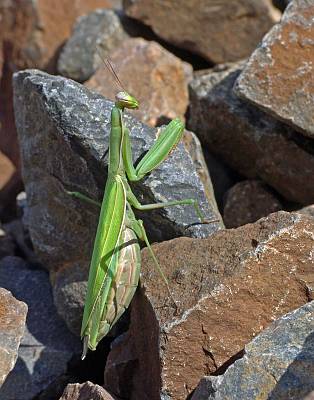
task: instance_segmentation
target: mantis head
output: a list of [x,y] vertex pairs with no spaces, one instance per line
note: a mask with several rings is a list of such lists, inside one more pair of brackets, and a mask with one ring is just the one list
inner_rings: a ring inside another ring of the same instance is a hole
[[120,108],[137,109],[139,106],[139,104],[137,100],[132,96],[126,92],[124,91],[120,91],[122,92],[117,93],[116,98],[116,106]]

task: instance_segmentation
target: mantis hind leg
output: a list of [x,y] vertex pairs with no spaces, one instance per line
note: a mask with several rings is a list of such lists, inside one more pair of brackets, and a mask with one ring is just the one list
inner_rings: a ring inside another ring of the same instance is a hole
[[169,296],[171,299],[177,311],[178,307],[171,293],[168,281],[163,271],[160,266],[158,261],[152,249],[145,230],[142,220],[136,220],[135,218],[130,221],[129,222],[130,227],[135,233],[137,237],[145,243],[153,260],[155,266],[159,274],[164,282],[168,292]]
[[77,198],[86,202],[90,204],[97,205],[95,206],[101,207],[101,203],[97,201],[92,199],[85,195],[79,192],[70,191],[66,191],[67,194],[73,197]]

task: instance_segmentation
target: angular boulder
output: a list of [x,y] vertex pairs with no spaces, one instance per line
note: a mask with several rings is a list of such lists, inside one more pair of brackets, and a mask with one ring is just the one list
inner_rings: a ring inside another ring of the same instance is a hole
[[63,320],[58,316],[56,308],[53,303],[51,286],[47,272],[37,268],[16,257],[6,257],[0,261],[0,285],[11,291],[14,296],[27,304],[28,308],[25,331],[18,353],[18,358],[15,367],[6,380],[0,390],[0,400],[31,400],[57,378],[66,372],[70,359],[81,352],[81,344],[79,339],[69,332]]
[[[283,399],[296,400],[302,399],[311,400],[314,392],[314,302],[313,301],[289,313],[274,322],[245,347],[245,355],[228,368],[224,375],[216,377],[208,377],[204,379],[201,385],[204,389],[196,391],[191,400],[249,400],[253,399],[266,400],[279,400]],[[207,385],[207,389],[203,386]]]
[[314,162],[314,156],[311,149],[313,144],[286,125],[276,120],[262,111],[238,98],[233,92],[233,86],[243,68],[243,62],[234,64],[224,65],[211,70],[197,73],[194,80],[190,84],[190,103],[188,128],[197,134],[203,144],[212,152],[222,158],[224,162],[249,179],[259,178],[271,186],[284,197],[289,200],[306,205],[314,202],[314,185],[309,185],[313,178]]
[[282,17],[281,22],[272,28],[252,55],[237,81],[235,88],[238,95],[263,109],[277,118],[283,121],[310,138],[314,139],[314,85],[313,81],[314,69],[314,2],[306,0],[293,0],[288,6]]
[[[181,117],[183,120],[188,104],[188,83],[192,78],[192,68],[190,64],[185,63],[154,41],[148,41],[141,38],[133,38],[124,41],[116,50],[111,52],[110,59],[118,76],[123,82],[127,82],[127,91],[135,96],[140,101],[140,108],[132,113],[143,122],[153,126],[160,125],[160,121]],[[117,92],[117,83],[114,77],[104,65],[91,78],[86,84],[88,88],[97,92],[108,98],[114,99]]]
[[124,398],[132,387],[131,399],[146,398],[156,400],[163,396],[170,399],[180,400],[189,396],[203,375],[222,373],[233,361],[241,356],[245,345],[276,319],[308,302],[310,289],[313,285],[313,270],[314,220],[301,215],[278,212],[253,224],[249,224],[236,229],[221,231],[206,239],[181,238],[155,245],[154,250],[167,276],[172,294],[178,305],[176,310],[149,257],[147,251],[143,249],[142,290],[138,292],[132,304],[130,330],[114,342],[107,363],[105,373],[105,386],[111,393]]
[[14,367],[17,359],[19,346],[24,333],[26,316],[27,314],[27,305],[23,302],[18,300],[7,290],[1,287],[0,290],[0,396],[1,394],[1,387],[7,376]]
[[124,9],[127,15],[149,25],[158,36],[175,45],[200,55],[213,63],[220,63],[228,61],[234,61],[249,56],[263,36],[279,18],[280,14],[271,4],[270,0],[238,0],[234,1],[226,0],[215,1],[201,0],[181,0],[180,2],[159,0],[127,0],[123,2]]

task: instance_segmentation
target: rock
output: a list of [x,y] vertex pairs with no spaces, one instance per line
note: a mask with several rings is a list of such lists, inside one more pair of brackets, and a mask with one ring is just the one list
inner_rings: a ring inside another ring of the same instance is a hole
[[[188,81],[192,79],[192,67],[188,64],[183,62],[178,58],[166,50],[157,43],[152,41],[147,41],[141,38],[127,39],[118,49],[110,54],[110,59],[118,76],[121,78],[122,82],[127,82],[126,92],[133,93],[140,103],[140,110],[134,111],[134,115],[143,122],[153,126],[160,124],[158,120],[169,119],[180,117],[183,119],[188,105]],[[105,96],[105,97],[114,99],[117,92],[117,82],[105,66],[98,70],[94,76],[86,83],[87,87]]]
[[16,362],[19,345],[24,332],[27,309],[27,305],[21,301],[16,300],[9,291],[0,287],[0,388],[10,371],[13,369]]
[[206,239],[179,238],[152,246],[167,276],[171,291],[179,307],[179,312],[175,316],[173,305],[163,284],[158,284],[160,277],[154,268],[146,250],[142,251],[143,258],[141,282],[145,290],[138,291],[132,303],[130,330],[123,337],[113,343],[107,362],[105,373],[105,387],[113,394],[125,398],[128,391],[132,387],[131,399],[148,398],[153,400],[163,398],[179,400],[187,398],[195,388],[201,377],[205,375],[221,373],[232,362],[241,356],[243,347],[274,320],[309,301],[307,286],[313,283],[313,242],[314,220],[298,214],[278,212],[253,224],[249,224],[236,229],[220,231]]
[[245,355],[230,366],[223,376],[206,378],[212,382],[213,391],[209,392],[206,397],[193,396],[191,400],[213,400],[234,399],[249,400],[253,399],[267,400],[292,399],[290,400],[309,399],[313,398],[307,396],[314,392],[314,333],[314,303],[313,301],[291,312],[274,322],[245,347]]
[[[74,281],[75,290],[70,292],[71,304],[82,304],[84,298],[73,299],[72,293],[84,293],[92,246],[97,225],[99,211],[97,207],[68,196],[65,190],[79,191],[94,199],[101,201],[105,183],[108,154],[102,158],[108,147],[109,117],[113,103],[90,91],[76,82],[37,71],[26,71],[15,74],[15,107],[22,154],[25,187],[28,199],[28,206],[25,218],[35,250],[45,267],[52,272],[51,278],[55,283],[58,279],[55,272],[69,270],[69,278],[78,276],[75,270],[83,272],[84,278],[79,277],[80,282]],[[211,221],[220,217],[216,215],[215,205],[208,203],[204,188],[194,169],[192,160],[181,143],[167,161],[163,163],[144,180],[132,186],[138,198],[143,204],[179,198],[196,198],[202,211]],[[222,228],[222,223],[188,226],[198,221],[193,207],[172,207],[161,211],[137,213],[143,219],[151,241],[168,239],[180,235],[186,235],[196,237],[205,237]],[[126,113],[125,120],[130,129],[133,143],[134,161],[152,145],[157,131],[144,125]],[[69,327],[77,333],[76,327],[80,324],[82,309],[75,308],[73,316],[67,315],[67,321],[74,321]],[[63,275],[61,279],[70,287],[69,279]],[[65,312],[57,306],[61,315]],[[65,301],[65,308],[69,303]]]
[[88,381],[81,384],[69,384],[66,388],[63,394],[59,400],[114,400],[108,392],[100,386]]
[[306,207],[303,207],[302,209],[295,211],[298,213],[304,214],[310,216],[310,217],[314,217],[314,205],[310,205]]
[[17,0],[9,0],[1,4],[0,11],[3,23],[2,28],[2,36],[6,42],[10,43],[12,47],[11,52],[8,56],[7,61],[13,62],[17,68],[23,68],[36,66],[39,68],[45,69],[52,64],[58,50],[69,36],[71,32],[73,24],[78,16],[82,15],[97,8],[111,7],[109,2],[101,0],[90,0],[84,1],[80,0],[74,3],[69,3],[65,0],[58,0],[54,2],[54,7],[51,7],[51,3],[47,0],[43,0],[39,2],[25,1],[21,3]]
[[100,49],[102,57],[106,58],[112,50],[121,45],[127,36],[123,29],[119,18],[113,10],[98,9],[93,12],[78,19],[75,25],[71,36],[62,50],[58,62],[58,72],[64,76],[78,81],[83,82],[90,78],[97,69],[103,64],[97,52],[97,46]]
[[312,145],[306,139],[285,125],[275,120],[263,112],[237,98],[232,91],[234,83],[242,68],[242,62],[202,74],[200,72],[190,84],[190,94],[191,102],[189,115],[188,128],[197,134],[204,146],[217,155],[238,172],[250,179],[261,179],[272,187],[285,198],[305,205],[314,203],[314,187],[308,184],[312,179],[312,172],[314,168],[314,157],[311,149]]
[[314,86],[313,82],[314,66],[314,2],[306,0],[294,0],[287,8],[280,23],[274,27],[265,37],[259,47],[255,50],[237,81],[235,89],[238,95],[260,107],[267,112],[287,123],[307,136],[314,138]]
[[137,0],[125,0],[123,4],[126,15],[137,19],[150,26],[158,36],[175,45],[200,55],[212,63],[220,63],[228,61],[234,61],[249,56],[263,36],[279,18],[279,12],[272,6],[268,0],[256,1],[249,0],[233,1],[225,0],[218,3],[214,1],[180,1],[180,6],[175,2],[167,1]]
[[[204,156],[200,141],[194,133],[185,129],[183,136],[183,143],[186,149],[189,153],[193,161],[194,166],[198,175],[200,178],[204,188],[207,197],[209,202],[215,207],[216,211],[216,215],[219,216],[219,212],[215,197],[214,189]],[[224,223],[221,221],[222,225]]]
[[[69,36],[74,22],[78,16],[100,7],[110,7],[111,3],[106,0],[78,0],[74,2],[66,0],[55,0],[52,5],[50,0],[33,1],[29,0],[6,0],[0,2],[0,19],[1,23],[0,42],[3,42],[3,69],[0,93],[0,148],[10,159],[18,170],[20,170],[19,148],[14,120],[12,84],[12,74],[20,69],[34,67],[54,72],[58,54],[64,42]],[[20,173],[18,179],[19,187],[15,194],[22,189]]]
[[226,193],[226,197],[223,215],[224,221],[227,228],[235,228],[245,224],[254,222],[261,218],[266,216],[283,208],[278,198],[271,192],[267,186],[260,181],[256,180],[247,180],[239,182],[235,185]]
[[66,371],[68,363],[72,357],[80,352],[81,348],[80,340],[70,333],[62,320],[57,314],[53,301],[51,289],[47,272],[39,269],[32,269],[31,265],[16,257],[6,257],[0,263],[0,285],[11,291],[15,297],[25,302],[28,306],[28,312],[25,332],[19,350],[16,366],[6,380],[0,391],[0,400],[31,400],[60,375]]

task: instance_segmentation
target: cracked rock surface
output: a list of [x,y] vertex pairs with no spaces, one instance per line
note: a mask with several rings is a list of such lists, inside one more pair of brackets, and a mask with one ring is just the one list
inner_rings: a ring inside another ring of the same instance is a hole
[[287,7],[279,24],[275,25],[265,37],[262,42],[253,53],[243,71],[237,80],[235,88],[238,95],[263,109],[277,118],[287,123],[305,135],[314,138],[314,84],[313,80],[314,68],[314,0],[293,0]]
[[[23,302],[18,300],[7,290],[1,287],[0,288],[0,388],[11,370],[13,369],[17,359],[19,345],[24,333],[26,316],[27,314],[27,305]],[[1,395],[1,388],[0,390],[0,397]]]
[[147,253],[143,249],[142,279],[142,290],[137,292],[132,305],[130,330],[114,342],[106,365],[105,378],[106,386],[110,392],[123,398],[133,387],[131,399],[146,398],[156,400],[163,396],[170,399],[180,400],[187,397],[194,389],[203,375],[222,373],[230,363],[241,356],[244,346],[272,322],[286,313],[299,307],[311,300],[309,293],[313,283],[313,270],[314,220],[303,215],[278,212],[251,224],[235,229],[220,231],[206,239],[180,238],[154,245],[154,251],[167,275],[171,292],[180,310],[177,315],[167,292]]
[[69,332],[63,320],[58,316],[57,311],[53,303],[52,292],[47,271],[37,269],[18,257],[4,257],[0,263],[0,286],[10,290],[14,296],[27,304],[28,308],[25,331],[18,352],[18,358],[15,366],[4,383],[0,390],[0,400],[31,400],[59,376],[67,370],[67,364],[73,356],[81,351],[81,344],[79,339]]
[[306,205],[314,202],[314,185],[308,185],[312,180],[312,173],[314,169],[313,141],[304,137],[286,125],[276,120],[271,116],[242,100],[233,93],[233,86],[243,68],[243,62],[220,66],[211,70],[197,73],[194,80],[190,83],[190,109],[188,127],[197,134],[203,145],[242,175],[250,179],[259,178],[271,186],[286,199]]
[[216,377],[210,377],[204,378],[198,389],[191,400],[249,400],[253,399],[266,400],[298,400],[302,399],[311,400],[314,390],[314,300],[289,313],[274,322],[247,345],[245,347],[245,355],[228,368],[224,375]]

